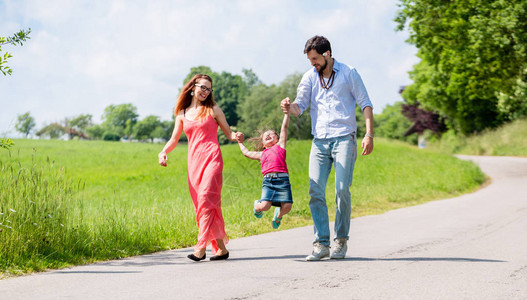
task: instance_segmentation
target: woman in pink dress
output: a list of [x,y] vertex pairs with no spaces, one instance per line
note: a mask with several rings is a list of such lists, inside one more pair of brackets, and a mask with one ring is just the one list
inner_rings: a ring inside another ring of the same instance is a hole
[[209,260],[223,260],[229,258],[229,253],[224,245],[228,242],[221,207],[221,196],[223,163],[217,133],[218,125],[230,141],[243,141],[243,133],[235,133],[231,130],[221,109],[215,104],[212,94],[212,78],[203,74],[197,74],[184,86],[178,99],[175,111],[175,124],[172,136],[158,156],[160,166],[167,166],[167,156],[176,146],[183,130],[188,137],[188,181],[190,193],[195,209],[197,223],[199,230],[198,240],[193,253],[187,257],[197,262],[206,258],[206,247],[210,242],[213,256]]

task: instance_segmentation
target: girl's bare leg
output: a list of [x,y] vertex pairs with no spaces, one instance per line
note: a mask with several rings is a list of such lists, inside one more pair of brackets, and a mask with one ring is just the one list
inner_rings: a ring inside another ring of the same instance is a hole
[[260,201],[255,207],[255,209],[257,212],[262,211],[268,211],[271,207],[272,202],[270,201]]
[[281,218],[290,211],[292,207],[292,203],[282,203],[281,206],[280,211],[278,215],[278,218]]

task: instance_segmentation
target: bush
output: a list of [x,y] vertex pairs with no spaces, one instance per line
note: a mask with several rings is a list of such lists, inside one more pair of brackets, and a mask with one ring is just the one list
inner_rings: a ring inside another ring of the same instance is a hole
[[117,133],[113,132],[107,132],[109,131],[103,133],[102,139],[106,141],[119,141],[121,137]]

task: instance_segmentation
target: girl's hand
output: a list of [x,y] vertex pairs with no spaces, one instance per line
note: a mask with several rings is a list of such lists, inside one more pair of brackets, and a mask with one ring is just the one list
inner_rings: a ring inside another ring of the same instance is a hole
[[160,152],[158,155],[159,164],[162,166],[166,167],[167,165],[168,158],[165,152]]
[[281,101],[281,108],[282,110],[285,114],[289,114],[290,105],[290,101],[289,97],[287,97]]
[[236,132],[235,137],[236,135],[236,141],[239,143],[243,143],[244,141],[244,134],[241,132]]

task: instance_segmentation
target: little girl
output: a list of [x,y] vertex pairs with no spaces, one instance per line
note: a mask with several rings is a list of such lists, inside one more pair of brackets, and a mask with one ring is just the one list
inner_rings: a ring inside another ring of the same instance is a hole
[[260,160],[263,177],[263,182],[261,199],[254,202],[254,213],[257,218],[261,218],[264,211],[269,210],[271,206],[276,206],[272,223],[273,228],[277,229],[281,223],[282,217],[290,211],[293,203],[286,160],[286,150],[287,132],[290,118],[289,113],[285,113],[280,134],[280,138],[273,130],[267,130],[258,137],[249,140],[258,141],[256,146],[258,151],[250,151],[245,147],[243,143],[239,143],[240,148],[244,156],[256,160]]

